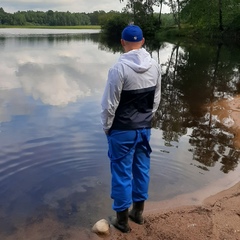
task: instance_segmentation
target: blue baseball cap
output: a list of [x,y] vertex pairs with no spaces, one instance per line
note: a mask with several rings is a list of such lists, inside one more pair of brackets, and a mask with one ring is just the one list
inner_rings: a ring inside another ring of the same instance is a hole
[[142,40],[143,38],[143,33],[140,27],[136,25],[128,25],[127,28],[126,26],[122,32],[122,34],[121,38],[126,41],[131,42],[138,42]]

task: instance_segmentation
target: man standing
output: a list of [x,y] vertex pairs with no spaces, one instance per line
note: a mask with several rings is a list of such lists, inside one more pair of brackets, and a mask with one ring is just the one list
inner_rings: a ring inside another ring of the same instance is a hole
[[[135,25],[129,25],[122,31],[121,42],[125,53],[121,55],[117,63],[109,70],[107,82],[101,103],[102,107],[101,117],[103,128],[108,140],[108,155],[110,159],[111,172],[112,176],[111,197],[113,201],[112,209],[116,212],[116,217],[110,221],[116,228],[123,232],[130,232],[131,230],[128,224],[128,217],[138,224],[144,224],[142,215],[144,208],[144,202],[148,197],[150,158],[151,148],[149,144],[150,138],[151,120],[159,105],[161,93],[161,75],[159,66],[157,62],[151,58],[150,54],[142,47],[145,40],[141,28]],[[133,208],[129,213],[128,210],[133,202]]]

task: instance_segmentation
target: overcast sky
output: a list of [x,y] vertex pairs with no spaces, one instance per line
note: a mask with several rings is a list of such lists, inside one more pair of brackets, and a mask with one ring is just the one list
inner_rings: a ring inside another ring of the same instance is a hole
[[[2,7],[5,11],[6,12],[12,13],[17,11],[32,10],[46,11],[50,10],[57,11],[83,12],[90,13],[94,11],[103,10],[107,12],[113,10],[117,11],[121,11],[124,6],[125,8],[126,0],[122,3],[121,4],[119,0],[1,0],[0,3],[0,7]],[[168,10],[165,6],[163,12],[167,12]]]

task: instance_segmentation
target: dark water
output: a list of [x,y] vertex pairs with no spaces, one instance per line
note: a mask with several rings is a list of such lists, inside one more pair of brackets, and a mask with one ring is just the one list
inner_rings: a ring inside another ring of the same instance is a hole
[[[87,228],[101,218],[106,218],[111,212],[109,161],[107,157],[107,143],[100,124],[100,102],[109,68],[120,56],[119,48],[100,41],[98,32],[93,30],[48,30],[0,29],[0,205],[0,234],[1,240],[13,235],[13,239],[26,239],[19,232],[32,225],[44,222],[44,219],[53,219],[68,228],[79,226]],[[211,116],[203,106],[222,98],[230,98],[240,93],[239,71],[240,67],[240,49],[236,46],[198,44],[182,42],[165,43],[150,43],[146,46],[156,60],[160,61],[163,72],[161,105],[154,120],[151,143],[153,149],[149,200],[156,201],[168,199],[177,195],[198,190],[214,181],[239,172],[239,150],[234,147],[232,134],[227,127],[221,126],[216,119]]]

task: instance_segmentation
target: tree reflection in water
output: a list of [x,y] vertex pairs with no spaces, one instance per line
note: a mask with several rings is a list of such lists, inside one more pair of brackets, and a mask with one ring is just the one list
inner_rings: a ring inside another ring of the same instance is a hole
[[[223,98],[233,97],[240,92],[239,66],[240,58],[240,53],[239,48],[232,46],[226,46],[222,44],[206,44],[194,43],[188,44],[179,42],[172,45],[171,53],[167,61],[161,63],[163,71],[162,80],[162,94],[161,103],[153,122],[153,127],[162,130],[163,134],[163,138],[166,146],[172,146],[172,142],[179,142],[180,138],[190,132],[189,141],[192,147],[189,151],[193,154],[192,159],[204,165],[202,169],[207,171],[208,167],[212,167],[218,162],[222,164],[221,171],[227,173],[235,169],[239,163],[240,151],[234,147],[234,136],[227,127],[214,120],[217,117],[212,115],[209,106],[216,101]],[[161,58],[160,50],[164,48],[166,43],[147,42],[146,47],[151,53],[157,52],[158,61]],[[117,43],[111,45],[107,42],[101,41],[101,47],[107,50],[115,52],[121,51],[121,46]]]
[[171,55],[168,62],[164,63],[166,70],[162,78],[162,100],[154,126],[162,129],[165,140],[168,145],[173,141],[179,141],[179,138],[187,132],[187,129],[191,129],[191,134],[189,142],[192,146],[190,150],[193,154],[193,159],[208,167],[213,167],[217,161],[222,164],[221,170],[225,173],[235,169],[238,164],[240,151],[234,147],[233,141],[234,135],[230,132],[228,128],[222,125],[217,121],[213,121],[214,117],[206,106],[220,99],[236,95],[239,91],[239,60],[232,58],[231,50],[222,44],[210,46],[204,45],[199,46],[194,45],[186,46],[179,43],[173,46]]

